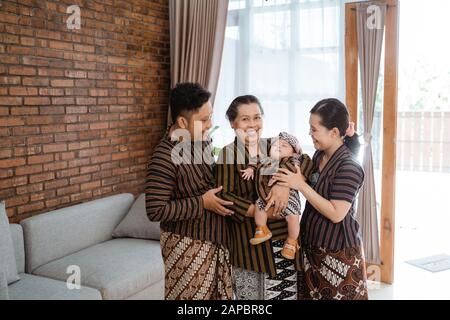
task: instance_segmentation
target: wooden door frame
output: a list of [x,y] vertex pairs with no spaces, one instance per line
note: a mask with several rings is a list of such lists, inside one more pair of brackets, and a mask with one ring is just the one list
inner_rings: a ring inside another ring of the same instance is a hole
[[[387,4],[385,24],[385,66],[383,120],[383,144],[381,214],[380,227],[380,246],[381,264],[377,266],[368,266],[368,270],[379,270],[380,280],[385,283],[392,284],[394,280],[395,200],[396,170],[396,148],[397,118],[398,79],[399,21],[399,0],[380,0]],[[358,49],[356,21],[356,2],[345,4],[345,68],[346,90],[346,103],[349,109],[351,119],[357,124],[358,116]]]

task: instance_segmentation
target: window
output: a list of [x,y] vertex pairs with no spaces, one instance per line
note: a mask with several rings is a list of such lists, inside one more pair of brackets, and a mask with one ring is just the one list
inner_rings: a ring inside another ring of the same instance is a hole
[[324,98],[335,97],[343,100],[345,92],[344,84],[343,51],[343,3],[338,0],[230,0],[221,73],[215,102],[214,123],[220,126],[220,133],[213,136],[215,144],[220,147],[229,143],[234,139],[234,135],[225,116],[226,109],[236,96],[244,94],[253,94],[260,99],[265,112],[264,131],[263,136],[267,137],[276,135],[281,131],[287,131],[295,135],[300,139],[303,149],[311,155],[314,151],[309,134],[309,112],[315,103]]

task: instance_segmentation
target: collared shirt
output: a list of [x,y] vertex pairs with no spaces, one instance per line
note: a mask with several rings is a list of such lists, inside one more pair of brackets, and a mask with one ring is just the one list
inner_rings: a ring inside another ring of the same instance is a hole
[[[185,142],[193,148],[183,149],[183,142],[179,143],[169,140],[168,132],[155,148],[148,168],[146,186],[146,207],[148,216],[151,221],[160,221],[160,226],[163,231],[170,232],[190,237],[197,240],[210,241],[214,243],[221,244],[228,248],[230,240],[225,217],[205,209],[203,205],[202,194],[215,187],[215,180],[213,174],[214,160],[210,143],[201,143],[200,148],[195,148],[196,142]],[[178,162],[173,159],[181,159],[175,155],[181,155],[182,159],[190,155],[192,162]],[[181,146],[181,152],[173,150]]]
[[361,246],[361,239],[360,228],[356,218],[355,202],[359,191],[364,181],[364,171],[358,162],[354,159],[353,155],[346,145],[342,145],[333,155],[320,173],[319,170],[319,165],[324,153],[323,151],[317,151],[313,157],[313,172],[311,182],[313,189],[324,198],[330,200],[340,200],[349,202],[351,206],[343,221],[338,223],[334,223],[316,210],[308,201],[301,220],[301,237],[303,245],[333,250],[341,250],[345,248]]

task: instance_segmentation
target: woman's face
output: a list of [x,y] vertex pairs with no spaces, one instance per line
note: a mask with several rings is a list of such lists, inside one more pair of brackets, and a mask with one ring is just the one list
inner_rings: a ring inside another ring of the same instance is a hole
[[231,124],[232,128],[234,129],[236,134],[242,141],[248,142],[257,142],[261,136],[263,125],[261,110],[258,104],[254,103],[248,104],[243,104],[238,107],[238,114],[235,120]]
[[309,133],[312,138],[314,146],[316,150],[325,150],[332,146],[335,141],[335,139],[339,136],[337,128],[330,130],[321,124],[321,120],[322,120],[320,116],[315,114],[311,114],[309,124],[310,122],[310,133]]

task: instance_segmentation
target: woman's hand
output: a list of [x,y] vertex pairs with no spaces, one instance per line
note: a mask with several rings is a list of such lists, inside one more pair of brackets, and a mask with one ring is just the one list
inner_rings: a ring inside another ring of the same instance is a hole
[[253,218],[255,215],[255,204],[251,204],[247,211],[246,217],[248,217]]
[[306,179],[301,172],[300,168],[297,164],[295,167],[296,169],[296,173],[294,173],[284,168],[280,168],[276,174],[273,177],[274,180],[277,181],[277,185],[300,191],[302,191],[303,187],[306,183]]
[[279,216],[281,212],[282,212],[286,209],[289,197],[289,188],[284,186],[281,186],[277,184],[272,187],[270,192],[266,199],[267,203],[266,208],[265,206],[265,211],[269,211],[269,209],[274,205],[272,217],[273,216]]
[[274,209],[273,207],[271,208],[267,211],[267,216],[268,220],[280,220],[285,219],[285,218],[278,214],[279,215],[274,215],[273,213]]

